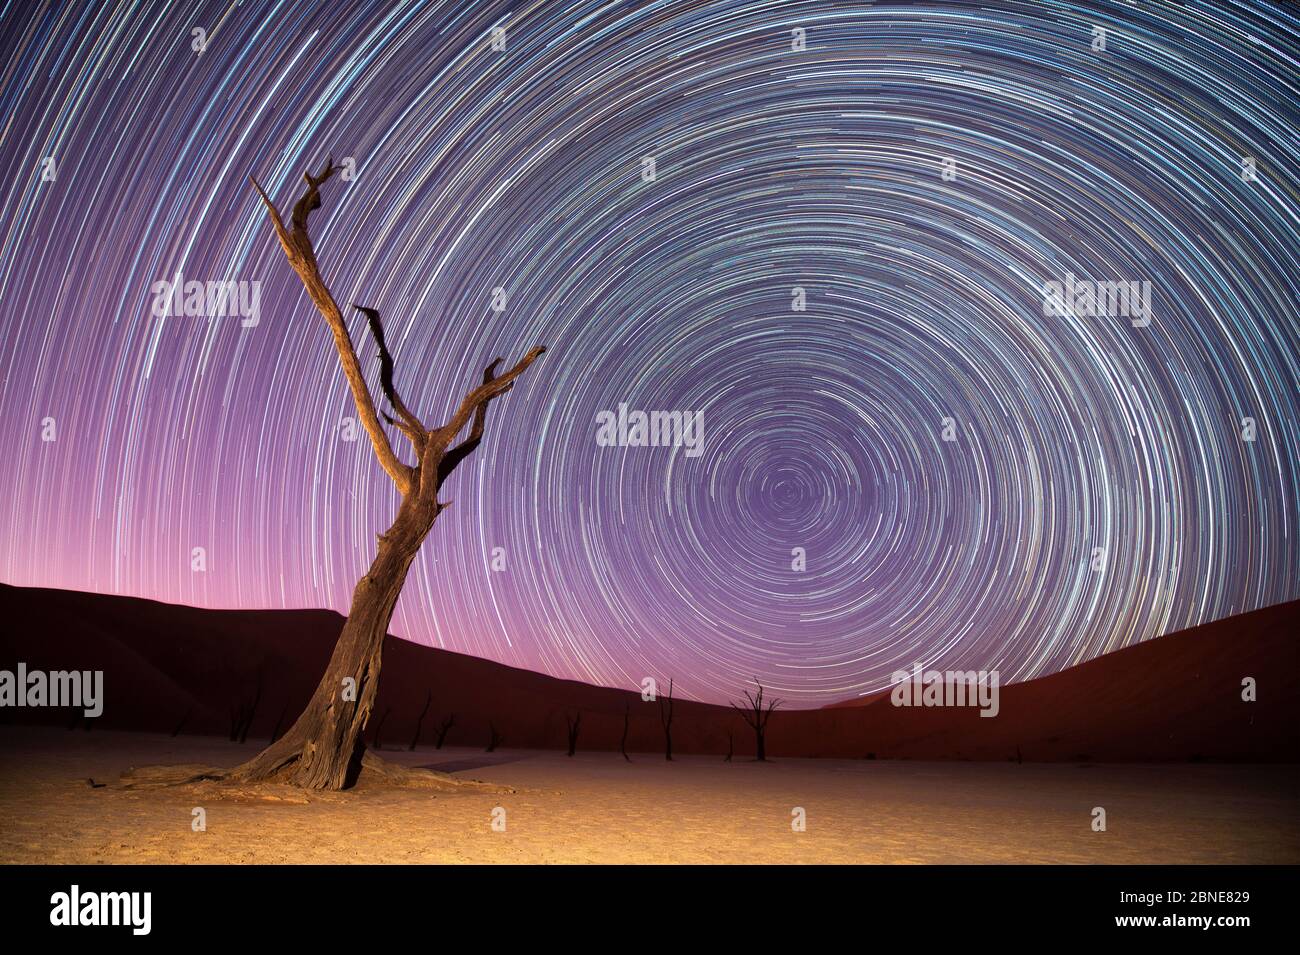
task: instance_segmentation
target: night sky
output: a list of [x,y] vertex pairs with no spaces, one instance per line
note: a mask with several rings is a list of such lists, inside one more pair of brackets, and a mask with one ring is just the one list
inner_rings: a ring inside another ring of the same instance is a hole
[[[343,612],[398,499],[364,436],[346,441],[344,418],[356,417],[329,333],[287,263],[247,177],[254,174],[284,210],[328,155],[353,161],[357,176],[328,182],[312,233],[335,298],[381,309],[405,401],[430,424],[443,420],[492,358],[550,348],[489,415],[486,443],[443,488],[444,512],[412,569],[392,630],[410,639],[561,676],[621,687],[673,676],[680,694],[720,702],[756,676],[800,706],[882,689],[896,668],[999,669],[1003,683],[1039,676],[1154,636],[1300,596],[1300,369],[1299,8],[1293,4],[780,2],[315,4],[249,3],[6,3],[2,23],[0,242],[0,580],[220,607],[329,607]],[[597,446],[596,413],[629,408],[701,412],[704,449]],[[188,279],[260,283],[260,319],[153,314],[153,287],[179,271]],[[1114,315],[1044,315],[1044,283],[1068,277],[1151,283],[1151,323]],[[347,314],[374,391],[380,366],[361,315]]]

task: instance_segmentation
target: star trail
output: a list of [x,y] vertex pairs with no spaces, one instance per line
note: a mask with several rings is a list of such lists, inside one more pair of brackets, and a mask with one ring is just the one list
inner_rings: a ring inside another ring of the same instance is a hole
[[[625,687],[672,676],[681,695],[721,702],[756,676],[792,703],[812,706],[882,689],[898,668],[999,669],[1005,686],[1162,634],[1300,596],[1300,304],[1300,136],[1300,8],[1288,3],[1031,2],[301,3],[8,3],[3,10],[0,275],[0,577],[10,583],[122,593],[212,607],[330,607],[342,612],[398,502],[364,435],[348,441],[354,411],[328,331],[284,259],[248,176],[285,209],[300,195],[302,173],[331,155],[349,170],[326,185],[311,228],[334,297],[381,310],[403,398],[427,422],[443,421],[489,361],[545,343],[549,352],[490,413],[484,445],[442,489],[450,501],[412,569],[392,626],[404,638],[569,678]],[[702,448],[601,446],[596,416],[620,407],[699,414]],[[258,318],[155,313],[152,288],[174,278],[258,284]],[[1150,316],[1044,309],[1044,287],[1065,280],[1148,284]],[[353,339],[377,395],[380,363],[361,314],[347,310]]]

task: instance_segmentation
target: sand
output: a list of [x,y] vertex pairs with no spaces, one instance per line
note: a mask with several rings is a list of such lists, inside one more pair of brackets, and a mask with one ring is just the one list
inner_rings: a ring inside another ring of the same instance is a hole
[[[670,763],[652,754],[635,755],[630,765],[615,754],[462,749],[384,751],[388,758],[516,788],[516,793],[447,793],[384,789],[310,795],[285,790],[266,797],[229,794],[212,785],[198,790],[124,791],[110,785],[124,766],[168,762],[231,765],[254,753],[257,743],[115,732],[0,728],[0,863],[1300,863],[1299,767],[1196,764],[1109,765],[784,759],[767,764],[688,755]],[[1099,805],[1107,812],[1107,832],[1092,832],[1092,810]],[[207,831],[192,831],[193,808],[205,808]],[[806,832],[791,830],[793,808],[806,810]],[[493,809],[505,808],[505,832],[492,829]],[[91,789],[87,777],[110,786]]]

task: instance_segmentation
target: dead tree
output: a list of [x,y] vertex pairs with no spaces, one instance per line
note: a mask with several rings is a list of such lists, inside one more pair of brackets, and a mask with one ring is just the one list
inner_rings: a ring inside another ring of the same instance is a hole
[[288,714],[288,708],[287,706],[282,709],[273,728],[270,738],[270,742],[275,742],[279,737],[281,728]]
[[665,736],[665,756],[667,761],[673,761],[672,748],[672,734],[671,730],[673,719],[673,681],[670,677],[670,687],[666,699],[666,708],[664,696],[660,695],[658,699],[661,721]]
[[[305,174],[306,189],[293,208],[288,225],[258,182],[253,181],[288,260],[329,329],[361,423],[368,435],[376,457],[402,497],[392,525],[378,537],[377,550],[369,568],[354,589],[349,613],[325,672],[304,711],[282,737],[246,763],[218,774],[206,771],[202,776],[243,782],[274,778],[309,789],[336,790],[353,785],[363,766],[378,775],[410,776],[365,753],[363,733],[375,703],[385,635],[412,561],[439,515],[449,506],[437,493],[449,476],[482,442],[488,403],[511,390],[517,378],[545,351],[536,346],[509,370],[499,375],[500,358],[486,367],[480,384],[467,393],[457,408],[441,425],[427,426],[403,401],[394,382],[394,359],[387,349],[378,310],[360,306],[378,348],[381,389],[394,414],[381,413],[376,407],[339,305],[321,274],[308,228],[308,216],[321,206],[320,187],[340,169],[330,159],[318,175]],[[408,465],[395,451],[383,423],[396,428],[410,445],[416,462]],[[150,782],[186,782],[196,777],[179,772],[172,779],[158,773],[148,774]],[[468,425],[470,429],[464,440],[457,440]]]
[[729,729],[728,734],[728,749],[724,759],[725,762],[733,762],[734,746],[734,732]]
[[490,736],[488,745],[485,752],[494,752],[497,747],[505,740],[498,732],[494,724],[489,723]]
[[450,730],[455,724],[455,716],[453,712],[449,717],[440,724],[437,733],[435,749],[440,750],[443,746]]
[[376,750],[382,750],[381,734],[384,723],[387,719],[391,712],[391,707],[387,707],[376,725],[373,737],[373,748]]
[[431,690],[427,695],[426,702],[417,720],[414,736],[408,748],[409,751],[413,751],[416,747],[420,738],[422,728],[422,724],[430,708],[432,699]]
[[731,703],[732,708],[736,710],[756,734],[756,761],[766,761],[765,738],[767,724],[773,711],[785,701],[774,698],[764,707],[764,690],[756,677],[757,694],[744,691],[747,702],[746,708],[742,709],[735,703]]
[[625,704],[625,716],[623,729],[620,744],[620,751],[626,761],[630,762],[630,757],[627,752],[627,740],[629,732],[630,716],[630,704]]
[[251,701],[240,700],[236,705],[231,708],[230,740],[240,743],[246,742],[262,693],[262,680],[259,674]]
[[263,688],[263,683],[261,674],[259,673],[256,684],[253,697],[248,707],[246,717],[241,728],[239,739],[240,744],[247,742],[247,737],[253,723],[262,696]]
[[[322,276],[308,228],[309,215],[321,207],[320,187],[341,169],[330,158],[318,175],[304,174],[305,190],[293,207],[288,225],[256,179],[251,182],[260,196],[285,255],[329,329],[360,421],[368,436],[376,457],[401,497],[392,525],[378,537],[375,557],[353,591],[350,609],[325,671],[305,709],[284,735],[250,760],[230,770],[171,768],[148,768],[123,775],[127,786],[169,785],[207,779],[244,782],[274,779],[312,790],[338,790],[352,786],[363,769],[377,776],[421,785],[435,781],[432,773],[418,773],[387,763],[365,749],[363,733],[375,703],[387,629],[411,565],[433,524],[451,502],[439,501],[439,491],[449,476],[482,442],[488,403],[510,391],[519,377],[546,349],[537,345],[507,372],[497,374],[502,358],[487,365],[479,385],[469,390],[454,412],[440,425],[428,426],[409,409],[394,383],[394,360],[387,347],[378,310],[354,304],[365,317],[378,350],[381,389],[394,415],[378,411],[339,305]],[[398,430],[410,445],[415,462],[409,465],[397,454],[384,427],[385,423]]]
[[170,735],[174,738],[178,736],[188,721],[193,709],[191,706],[185,713],[176,725]]
[[575,754],[581,719],[581,711],[578,711],[575,718],[570,718],[567,712],[564,714],[567,727],[568,749],[567,755],[572,758]]

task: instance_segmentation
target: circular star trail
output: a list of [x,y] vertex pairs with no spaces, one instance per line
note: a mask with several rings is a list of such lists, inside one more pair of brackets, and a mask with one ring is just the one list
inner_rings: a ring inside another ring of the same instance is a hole
[[[442,490],[451,502],[413,568],[392,629],[406,638],[567,677],[622,687],[672,677],[683,695],[720,702],[756,676],[794,704],[815,705],[883,688],[897,668],[1000,669],[1004,683],[1039,676],[1160,634],[1300,596],[1297,537],[1300,223],[1296,7],[1286,4],[676,2],[616,5],[551,1],[524,4],[162,3],[11,5],[3,12],[3,231],[0,235],[0,435],[5,447],[0,574],[13,583],[108,591],[208,606],[346,608],[397,497],[364,438],[347,440],[354,412],[329,334],[286,263],[247,178],[254,174],[285,209],[328,154],[350,166],[326,186],[312,234],[335,297],[381,310],[405,400],[430,424],[442,420],[493,357],[515,360],[537,342],[550,350],[490,413],[485,443]],[[153,287],[179,273],[189,280],[258,283],[257,317],[155,315]],[[596,415],[619,407],[700,415],[699,448],[598,445]],[[1044,288],[1068,278],[1148,289],[1150,314],[1047,314]],[[351,332],[377,392],[378,361],[359,314]]]

